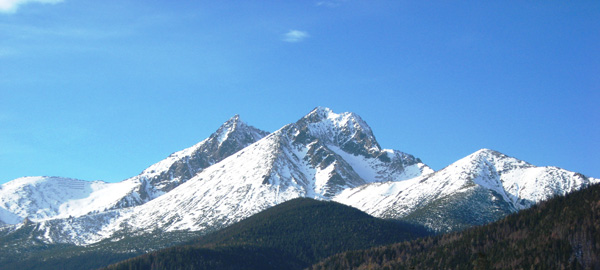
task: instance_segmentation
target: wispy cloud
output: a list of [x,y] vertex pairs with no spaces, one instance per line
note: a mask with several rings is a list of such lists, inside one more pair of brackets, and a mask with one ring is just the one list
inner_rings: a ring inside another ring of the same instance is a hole
[[284,34],[283,37],[283,41],[295,43],[296,42],[300,42],[309,37],[309,35],[308,33],[304,31],[294,30],[290,30],[290,31]]
[[344,2],[346,1],[344,0],[327,0],[325,1],[320,1],[316,2],[317,7],[318,6],[321,6],[333,8],[338,7]]
[[55,4],[58,3],[65,1],[63,0],[0,0],[0,13],[12,13],[16,12],[19,7],[20,6],[24,4],[31,3]]

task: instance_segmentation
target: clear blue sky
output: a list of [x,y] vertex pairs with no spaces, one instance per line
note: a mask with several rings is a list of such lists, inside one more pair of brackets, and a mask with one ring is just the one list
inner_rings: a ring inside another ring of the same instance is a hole
[[207,137],[235,113],[251,125],[271,132],[302,117],[316,106],[331,107],[335,112],[354,111],[369,123],[382,147],[400,150],[417,156],[437,170],[481,148],[491,148],[540,166],[556,166],[600,178],[600,1],[382,1],[378,0],[284,1],[216,1],[48,0],[14,1],[0,0],[0,184],[22,176],[41,175],[61,176],[92,180],[119,181],[137,174],[150,165]]

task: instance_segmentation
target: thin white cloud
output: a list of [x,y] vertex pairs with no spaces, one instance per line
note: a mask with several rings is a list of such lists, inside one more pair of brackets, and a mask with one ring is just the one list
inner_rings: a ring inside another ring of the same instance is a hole
[[342,3],[346,1],[347,0],[328,0],[324,1],[320,1],[316,2],[317,7],[318,6],[322,6],[331,8],[335,8],[341,6]]
[[0,0],[0,13],[15,13],[19,7],[20,6],[24,4],[31,3],[55,4],[58,3],[62,2],[65,0]]
[[308,33],[304,31],[294,30],[290,30],[290,31],[284,34],[283,37],[283,41],[288,42],[294,43],[296,42],[300,42],[309,37],[309,35]]

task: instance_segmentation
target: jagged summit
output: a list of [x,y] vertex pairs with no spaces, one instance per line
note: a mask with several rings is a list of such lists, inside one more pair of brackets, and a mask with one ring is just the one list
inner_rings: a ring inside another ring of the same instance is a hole
[[483,148],[450,165],[449,167],[453,167],[457,170],[470,171],[478,171],[481,173],[482,170],[492,173],[496,172],[500,173],[518,168],[530,168],[535,166],[526,162],[513,157],[508,156],[498,151],[489,149]]
[[146,181],[155,186],[162,192],[167,192],[191,178],[199,172],[208,167],[224,159],[238,151],[270,134],[247,124],[240,119],[237,114],[221,125],[213,134],[211,134],[208,138],[193,146],[178,152],[171,154],[168,158],[153,165],[146,169],[137,177]]
[[494,150],[486,148],[482,148],[467,156],[466,158],[473,159],[487,159],[489,158],[504,159],[508,158],[517,160],[516,159],[508,156],[496,150]]
[[[333,200],[356,207],[376,217],[406,219],[442,231],[463,228],[492,221],[555,195],[567,193],[599,181],[555,167],[538,167],[489,149],[481,149],[436,172],[410,154],[381,148],[367,123],[357,115],[349,112],[337,113],[326,107],[317,107],[306,115],[270,134],[247,124],[236,115],[228,120],[206,139],[191,147],[175,153],[145,170],[139,175],[118,183],[85,184],[82,190],[90,191],[77,193],[53,184],[54,189],[45,188],[43,195],[33,179],[16,197],[4,186],[0,191],[0,223],[16,224],[28,216],[38,225],[35,232],[44,242],[88,244],[115,236],[157,231],[191,230],[205,232],[229,225],[272,206],[299,197],[307,197],[322,200]],[[0,228],[0,236],[10,234],[18,225],[6,225]],[[64,180],[65,185],[72,189],[81,182]],[[51,202],[46,208],[40,204]],[[62,181],[45,181],[49,183],[59,183]],[[43,213],[37,217],[30,213]]]
[[250,126],[241,120],[240,116],[236,114],[222,125],[218,130],[209,137],[209,140],[216,140],[219,144],[223,144],[228,140],[234,141],[236,143],[245,144],[249,144],[257,141],[265,136],[269,134],[269,133]]
[[504,155],[504,154],[498,151],[491,149],[485,148],[481,148],[483,149],[480,149],[468,156],[477,155]]
[[220,161],[269,134],[246,124],[236,115],[223,124],[219,129],[208,138],[193,146],[174,153],[165,159],[154,164],[138,175],[117,183],[107,183],[100,181],[93,182],[74,179],[55,177],[26,177],[17,179],[0,186],[0,223],[13,224],[20,223],[26,216],[35,221],[56,218],[74,217],[111,210],[127,208],[143,204],[156,198],[170,191],[185,182],[204,169]]
[[367,157],[375,157],[380,156],[382,150],[368,124],[355,113],[347,112],[336,114],[331,109],[323,107],[317,107],[308,114],[295,123],[295,127],[297,130],[296,141],[307,143],[311,141],[319,140],[323,144],[334,145],[349,153],[356,155],[361,155]]
[[[187,182],[161,197],[140,207],[131,217],[125,218],[122,222],[141,228],[156,226],[162,227],[168,230],[212,228],[229,224],[277,204],[298,197],[307,197],[327,200],[345,189],[373,182],[404,180],[430,172],[429,168],[410,155],[393,151],[373,151],[373,155],[362,155],[356,151],[350,152],[343,148],[350,140],[363,149],[372,149],[371,144],[354,138],[364,139],[364,132],[366,124],[355,115],[350,113],[336,114],[324,107],[310,113],[296,122],[285,126],[266,137],[248,146],[234,155],[199,173]],[[332,140],[327,138],[326,133],[341,138],[346,134],[351,134],[344,140]],[[180,209],[186,209],[186,215],[180,215]],[[378,155],[385,155],[387,159],[381,160]],[[354,127],[356,123],[363,126]]]
[[588,186],[599,181],[599,179],[589,178],[577,173],[554,167],[538,167],[490,149],[481,149],[434,173],[405,181],[369,184],[356,188],[346,190],[334,198],[336,201],[356,207],[377,217],[403,219],[422,224],[439,231],[448,231],[467,228],[474,225],[481,225],[495,220],[557,195],[562,195]]
[[324,107],[317,107],[300,119],[297,123],[307,122],[308,123],[313,123],[325,122],[339,128],[347,126],[355,126],[356,128],[360,128],[372,133],[370,128],[362,118],[358,115],[352,112],[335,113],[331,109]]
[[219,141],[224,141],[222,140],[226,139],[226,135],[234,131],[244,127],[248,125],[247,124],[241,120],[239,115],[237,114],[236,114],[220,126],[218,130],[212,135],[214,135],[219,138]]
[[[180,230],[210,230],[231,224],[270,207],[294,198],[305,197],[327,200],[346,189],[374,182],[401,181],[432,172],[430,168],[411,155],[391,150],[381,150],[367,124],[354,113],[337,114],[326,108],[320,108],[269,135],[243,123],[237,115],[227,121],[213,134],[201,143],[172,155],[167,159],[152,166],[138,176],[131,179],[142,183],[130,198],[143,198],[144,192],[154,190],[159,196],[149,200],[123,203],[117,212],[104,212],[92,217],[82,217],[70,220],[63,225],[73,229],[66,234],[59,225],[46,225],[44,234],[50,235],[54,241],[84,244],[96,242],[117,233],[124,228],[131,232],[147,232],[156,229],[169,231]],[[95,221],[93,229],[87,225],[91,220]]]

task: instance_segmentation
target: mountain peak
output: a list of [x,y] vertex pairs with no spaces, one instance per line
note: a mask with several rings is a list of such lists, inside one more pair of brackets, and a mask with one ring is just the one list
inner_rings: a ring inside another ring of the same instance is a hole
[[326,133],[321,135],[335,135],[330,133],[333,132],[343,130],[354,133],[355,132],[364,132],[370,137],[372,137],[372,133],[371,129],[361,117],[354,113],[350,112],[336,113],[326,107],[317,107],[298,121],[296,124],[301,127],[310,126],[313,135],[319,135],[318,133]]
[[246,123],[242,121],[239,115],[240,114],[236,114],[224,123],[221,126],[217,132],[218,133],[223,130],[234,130],[241,126],[246,126]]
[[332,110],[330,108],[326,107],[318,106],[319,107],[315,107],[307,116],[319,116],[323,118],[327,118],[330,114],[334,114]]
[[[242,120],[238,114],[236,114],[219,127],[219,128],[215,133],[211,135],[211,138],[217,139],[218,143],[222,143],[229,139],[232,136],[242,136],[238,139],[245,141],[245,137],[250,136],[255,138],[250,141],[255,141],[267,135],[268,133],[260,130],[248,125]],[[253,134],[255,133],[261,135],[259,136],[249,135],[249,133]]]
[[508,157],[502,153],[495,150],[490,149],[486,148],[481,148],[483,149],[480,149],[468,156],[475,158],[486,157],[492,156],[501,157]]
[[474,167],[482,168],[493,167],[501,171],[516,167],[520,167],[524,168],[529,167],[534,167],[534,166],[526,162],[513,157],[508,156],[498,151],[484,148],[477,151],[454,163],[460,167]]
[[239,114],[235,114],[235,115],[225,122],[224,124],[236,124],[240,123],[244,124],[246,123],[242,121]]
[[331,109],[324,107],[317,107],[304,117],[297,122],[296,125],[301,133],[307,134],[311,137],[316,138],[327,144],[336,145],[347,152],[366,156],[382,151],[374,136],[371,129],[361,117],[354,113],[350,112],[346,112],[338,114],[333,112]]
[[482,148],[466,157],[466,159],[483,161],[486,160],[490,162],[497,162],[510,163],[524,165],[531,165],[524,161],[507,155],[498,151],[486,148]]
[[327,119],[335,118],[339,115],[335,113],[330,109],[326,107],[316,107],[306,115],[297,122],[318,123],[324,121]]
[[352,122],[353,123],[357,122],[362,126],[370,129],[366,123],[362,120],[360,116],[352,112],[348,112],[336,113],[328,107],[322,107],[320,106],[315,108],[300,120],[300,121],[304,120],[308,120],[308,122],[313,123],[321,122],[327,120],[334,122],[334,124],[344,124],[348,122]]
[[210,166],[222,160],[236,152],[268,135],[268,132],[258,129],[243,122],[238,114],[236,114],[220,126],[217,130],[206,139],[189,148],[173,153],[167,158],[151,166],[142,172],[141,177],[147,179],[153,185],[162,191],[167,192],[175,187],[191,178],[197,173]]

